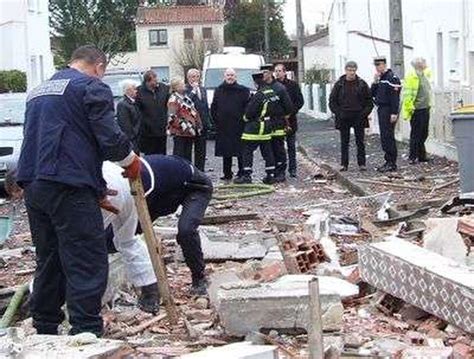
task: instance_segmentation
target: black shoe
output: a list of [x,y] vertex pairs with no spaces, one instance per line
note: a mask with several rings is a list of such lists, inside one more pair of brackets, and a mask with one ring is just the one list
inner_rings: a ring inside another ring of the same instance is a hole
[[281,174],[274,177],[274,182],[277,183],[281,183],[286,181],[286,178],[284,174]]
[[343,172],[348,171],[348,166],[341,166],[340,170],[338,171]]
[[416,165],[417,163],[416,159],[409,159],[409,161],[408,161],[410,165]]
[[252,179],[251,176],[247,175],[242,175],[244,176],[239,177],[235,179],[234,179],[233,183],[236,184],[250,184],[252,183]]
[[387,171],[388,172],[396,172],[397,170],[397,165],[395,164],[389,164]]
[[389,163],[385,163],[385,164],[381,166],[376,169],[379,172],[384,173],[389,171],[390,165]]
[[418,160],[420,163],[426,163],[431,162],[430,158],[422,158]]
[[192,284],[190,291],[190,294],[193,295],[200,296],[204,296],[208,295],[207,286],[208,288],[208,282],[206,278],[207,277],[202,277],[198,279],[193,279]]
[[359,171],[362,172],[366,172],[367,170],[367,169],[366,165],[359,165]]
[[297,177],[297,174],[296,170],[292,171],[294,170],[290,171],[289,172],[290,177],[295,178]]
[[233,176],[231,175],[225,175],[221,177],[220,176],[220,180],[228,181],[232,180]]
[[272,175],[268,175],[262,179],[262,182],[265,184],[270,184],[268,185],[276,183],[275,177]]
[[160,297],[158,287],[156,283],[150,285],[141,287],[141,293],[137,305],[139,309],[145,312],[150,313],[156,315],[159,311]]

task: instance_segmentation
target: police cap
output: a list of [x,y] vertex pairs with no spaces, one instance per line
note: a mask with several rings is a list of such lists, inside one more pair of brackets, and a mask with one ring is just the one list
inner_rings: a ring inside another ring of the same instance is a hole
[[260,70],[265,71],[274,71],[274,65],[272,63],[268,63],[260,66]]
[[374,62],[373,60],[374,65],[378,65],[378,64],[382,63],[386,64],[387,62],[387,60],[385,56],[378,56],[374,58]]
[[252,74],[252,79],[256,82],[261,81],[263,78],[263,71],[258,71],[260,72],[256,72]]

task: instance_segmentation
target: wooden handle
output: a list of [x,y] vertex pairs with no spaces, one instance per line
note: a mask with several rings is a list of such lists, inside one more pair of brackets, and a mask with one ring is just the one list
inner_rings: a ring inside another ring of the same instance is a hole
[[164,303],[169,320],[172,324],[176,324],[178,319],[177,311],[174,302],[167,277],[166,267],[163,260],[161,238],[155,234],[144,194],[144,190],[141,178],[130,180],[131,189],[137,210],[138,216],[153,267],[157,280],[160,293]]

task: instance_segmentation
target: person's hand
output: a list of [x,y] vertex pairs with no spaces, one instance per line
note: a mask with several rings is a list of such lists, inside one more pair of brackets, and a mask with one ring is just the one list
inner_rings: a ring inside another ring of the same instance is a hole
[[106,196],[116,196],[118,195],[118,191],[116,190],[107,188],[106,191]]
[[141,162],[139,156],[135,155],[130,165],[124,167],[124,172],[122,172],[122,176],[129,179],[134,180],[138,178],[139,178],[140,174],[141,166]]
[[[107,211],[117,215],[118,214],[120,213],[119,209],[112,204],[107,197],[105,197],[99,200],[99,207]],[[117,193],[115,190],[116,193],[115,196]]]
[[380,79],[380,75],[379,73],[375,73],[374,76],[373,82],[376,83],[378,83]]
[[390,117],[390,123],[394,124],[395,123],[397,122],[398,118],[398,114],[392,114]]

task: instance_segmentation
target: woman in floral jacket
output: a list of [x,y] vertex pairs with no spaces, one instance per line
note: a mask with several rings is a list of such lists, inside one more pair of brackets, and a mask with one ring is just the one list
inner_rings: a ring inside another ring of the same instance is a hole
[[[203,130],[203,126],[199,114],[196,109],[193,102],[185,93],[185,84],[183,80],[174,78],[171,82],[171,89],[172,93],[168,102],[168,133],[173,136],[174,143],[173,154],[186,159],[192,163],[192,151],[194,142],[197,136],[200,136]],[[196,147],[193,149],[196,153]],[[196,159],[196,154],[194,156]]]

